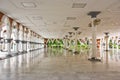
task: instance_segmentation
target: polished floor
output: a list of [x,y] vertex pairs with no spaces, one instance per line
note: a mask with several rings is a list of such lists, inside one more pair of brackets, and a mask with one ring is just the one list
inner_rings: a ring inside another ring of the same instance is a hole
[[88,60],[91,52],[92,51],[82,50],[79,52],[81,53],[76,55],[71,52],[67,51],[63,49],[55,49],[49,48],[47,49],[42,49],[25,54],[14,57],[0,61],[0,80],[120,80],[120,51],[118,50],[111,50],[108,52],[103,51],[105,50],[98,51],[98,52],[97,56],[103,61],[101,62],[92,62]]

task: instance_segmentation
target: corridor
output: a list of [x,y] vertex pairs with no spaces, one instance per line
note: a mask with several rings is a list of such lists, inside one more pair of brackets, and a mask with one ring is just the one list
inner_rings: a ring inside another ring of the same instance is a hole
[[0,0],[0,80],[120,80],[120,0]]
[[1,74],[0,80],[119,80],[120,78],[120,51],[112,50],[111,50],[108,52],[102,51],[98,51],[97,57],[98,56],[103,61],[99,62],[92,62],[88,60],[89,56],[91,52],[90,50],[83,50],[79,52],[81,54],[75,54],[62,48],[46,48],[44,49],[37,50],[26,54],[20,55],[6,59],[0,61],[0,76]]

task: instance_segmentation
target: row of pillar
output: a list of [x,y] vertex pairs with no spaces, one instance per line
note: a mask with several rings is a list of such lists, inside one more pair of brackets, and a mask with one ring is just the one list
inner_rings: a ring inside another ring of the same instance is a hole
[[[1,52],[7,52],[7,54],[12,55],[12,53],[21,53],[34,50],[44,47],[44,41],[40,35],[31,30],[17,22],[16,22],[12,19],[8,17],[2,13],[0,11],[0,44]],[[43,40],[42,42],[40,41]]]

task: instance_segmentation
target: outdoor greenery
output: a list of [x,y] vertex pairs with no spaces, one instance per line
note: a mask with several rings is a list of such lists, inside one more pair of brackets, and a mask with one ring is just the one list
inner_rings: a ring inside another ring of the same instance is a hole
[[[50,47],[56,48],[59,47],[61,48],[64,47],[64,44],[62,39],[57,40],[57,39],[53,40],[49,40],[47,44],[49,48]],[[77,51],[80,51],[82,49],[89,49],[89,45],[86,43],[82,43],[79,41],[77,41]],[[69,43],[67,40],[67,45],[69,46],[69,50],[74,50],[75,48],[75,43],[72,39]]]
[[50,40],[49,40],[47,44],[49,48],[50,47],[63,47],[63,41],[61,40],[52,40],[54,41]]
[[120,45],[117,45],[117,43],[114,42],[113,44],[112,40],[110,40],[109,43],[109,48],[115,48],[116,50],[117,46],[118,46],[119,50],[120,49]]

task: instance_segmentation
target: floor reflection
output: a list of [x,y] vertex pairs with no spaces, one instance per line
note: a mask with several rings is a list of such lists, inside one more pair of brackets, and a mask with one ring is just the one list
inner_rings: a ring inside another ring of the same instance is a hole
[[[101,59],[103,61],[101,62],[91,62],[87,60],[92,52],[91,50],[81,50],[79,54],[74,54],[74,53],[61,48],[47,48],[45,49],[37,50],[26,54],[15,56],[17,57],[12,57],[8,59],[2,60],[0,62],[0,76],[1,74],[0,80],[39,80],[47,80],[51,79],[60,80],[98,80],[119,80],[120,72],[119,68],[120,64],[120,50],[110,50],[107,52],[103,50],[98,50],[97,57]],[[110,76],[109,75],[109,74],[113,76],[112,77]],[[99,77],[101,78],[98,78]]]

